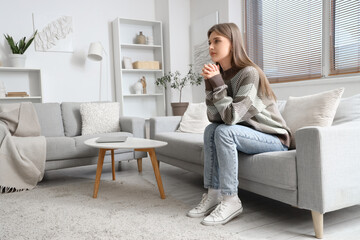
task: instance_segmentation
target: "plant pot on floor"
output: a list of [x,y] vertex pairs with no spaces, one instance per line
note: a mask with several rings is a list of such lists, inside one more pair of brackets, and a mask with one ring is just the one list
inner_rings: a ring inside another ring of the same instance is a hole
[[26,55],[22,54],[9,54],[10,63],[12,67],[16,67],[20,68],[25,67],[26,57]]
[[183,116],[189,104],[188,102],[182,102],[180,103],[171,103],[173,114],[175,116]]

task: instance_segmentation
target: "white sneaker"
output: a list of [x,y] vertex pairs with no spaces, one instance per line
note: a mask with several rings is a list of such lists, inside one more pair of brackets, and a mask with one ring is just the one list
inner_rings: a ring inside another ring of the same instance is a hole
[[211,196],[206,193],[205,192],[202,196],[202,199],[200,203],[194,208],[190,210],[187,214],[187,216],[195,218],[199,217],[203,217],[213,211],[220,202],[221,200],[221,195],[218,197]]
[[216,208],[209,216],[205,217],[201,223],[208,226],[212,225],[225,224],[242,213],[243,209],[240,199],[236,200],[238,201],[230,201],[232,202],[226,201],[221,201],[221,202]]

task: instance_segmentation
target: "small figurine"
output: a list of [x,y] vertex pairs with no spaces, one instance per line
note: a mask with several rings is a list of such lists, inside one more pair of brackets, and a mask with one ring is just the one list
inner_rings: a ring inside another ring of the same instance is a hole
[[143,94],[146,94],[147,93],[146,88],[146,80],[145,76],[142,76],[141,80],[140,80],[143,87]]

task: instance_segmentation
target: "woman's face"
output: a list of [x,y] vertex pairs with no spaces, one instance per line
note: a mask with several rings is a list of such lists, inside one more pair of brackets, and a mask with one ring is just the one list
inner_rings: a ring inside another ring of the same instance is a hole
[[210,34],[209,41],[209,53],[213,62],[217,62],[221,64],[224,63],[231,63],[231,44],[230,40],[222,35],[221,35],[214,31]]

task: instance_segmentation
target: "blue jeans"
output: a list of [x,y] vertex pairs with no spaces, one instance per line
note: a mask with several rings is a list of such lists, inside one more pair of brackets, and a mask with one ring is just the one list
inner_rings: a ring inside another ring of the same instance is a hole
[[220,189],[222,195],[232,195],[237,194],[238,186],[238,151],[248,154],[255,154],[264,152],[279,151],[286,151],[289,149],[284,145],[282,144],[278,137],[258,131],[248,127],[240,125],[229,125],[213,123],[206,127],[204,135],[204,187],[207,188]]

